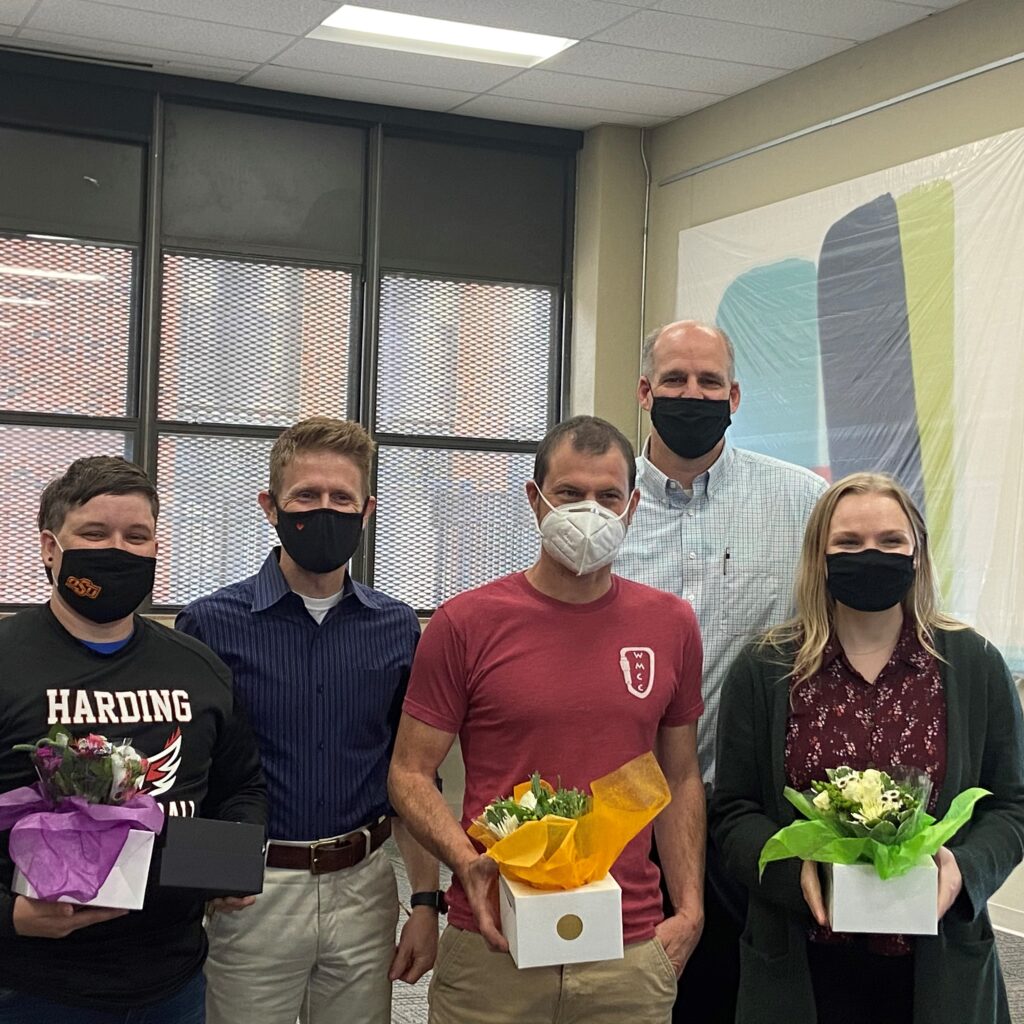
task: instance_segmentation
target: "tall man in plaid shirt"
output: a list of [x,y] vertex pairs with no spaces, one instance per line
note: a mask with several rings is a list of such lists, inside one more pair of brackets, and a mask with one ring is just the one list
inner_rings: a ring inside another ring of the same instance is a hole
[[[710,792],[715,770],[715,737],[720,691],[728,668],[745,643],[758,632],[787,618],[792,611],[792,587],[806,520],[826,484],[819,476],[798,466],[729,445],[724,434],[741,402],[733,347],[727,335],[719,328],[685,319],[653,331],[644,342],[637,398],[652,417],[652,432],[637,465],[641,501],[613,570],[622,576],[675,593],[694,606],[704,643],[703,692],[705,711],[698,725],[698,751],[704,783]],[[743,896],[721,878],[714,849],[707,850],[704,934],[681,978],[676,1014],[688,1021],[733,1021],[738,980],[738,942]]]

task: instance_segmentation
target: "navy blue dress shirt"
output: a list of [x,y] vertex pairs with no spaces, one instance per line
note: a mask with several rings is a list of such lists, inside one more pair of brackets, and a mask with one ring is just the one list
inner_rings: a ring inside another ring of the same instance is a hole
[[268,831],[270,838],[290,841],[317,840],[351,831],[392,812],[386,792],[388,765],[420,627],[411,607],[346,577],[342,598],[318,625],[281,573],[277,548],[254,576],[190,603],[177,615],[176,627],[206,643],[227,663],[233,673],[235,691],[248,714],[259,745],[268,789]]

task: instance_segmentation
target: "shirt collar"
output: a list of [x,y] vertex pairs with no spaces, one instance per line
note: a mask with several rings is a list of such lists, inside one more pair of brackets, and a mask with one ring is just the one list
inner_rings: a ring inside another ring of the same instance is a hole
[[[710,496],[723,484],[735,459],[735,451],[726,439],[723,449],[718,459],[702,474],[694,479],[695,494],[702,489]],[[638,471],[641,478],[647,486],[655,495],[667,497],[677,491],[669,485],[675,482],[651,462],[649,457],[650,435],[642,448],[642,456],[638,464]]]
[[[289,594],[293,593],[280,568],[279,560],[281,548],[276,546],[269,554],[256,577],[252,609],[253,613],[264,611],[276,604]],[[370,588],[352,579],[351,574],[346,572],[342,588],[342,602],[351,595],[365,607],[376,610],[382,607],[380,596]]]

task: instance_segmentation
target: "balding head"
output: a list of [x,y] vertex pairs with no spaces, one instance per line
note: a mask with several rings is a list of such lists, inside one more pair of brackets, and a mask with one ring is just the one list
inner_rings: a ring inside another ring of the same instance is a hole
[[714,338],[719,340],[724,350],[724,362],[729,384],[735,382],[735,352],[731,341],[726,333],[718,327],[695,320],[680,320],[660,327],[649,333],[645,339],[642,350],[641,375],[651,380],[656,372],[659,350],[658,342],[663,338]]

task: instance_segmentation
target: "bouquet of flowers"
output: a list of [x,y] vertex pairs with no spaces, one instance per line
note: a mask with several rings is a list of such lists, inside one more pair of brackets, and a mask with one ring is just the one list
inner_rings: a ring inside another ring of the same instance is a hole
[[530,780],[516,785],[511,796],[494,799],[469,828],[469,835],[480,842],[499,865],[503,876],[542,889],[571,889],[604,878],[627,844],[670,802],[669,789],[655,757],[648,752],[591,783],[591,796],[577,789],[554,788],[535,772]]
[[783,795],[806,818],[780,830],[767,841],[759,858],[759,872],[770,862],[791,857],[833,864],[871,863],[882,880],[905,875],[922,857],[935,854],[969,819],[978,800],[990,793],[980,787],[967,790],[955,797],[946,816],[939,823],[925,811],[932,783],[926,774],[910,767],[895,767],[888,772],[872,769],[861,771],[844,766],[827,770],[827,780],[812,782],[810,791],[803,794],[787,786]]
[[125,741],[116,743],[94,733],[76,740],[63,726],[57,726],[46,736],[32,744],[22,744],[13,748],[29,753],[41,781],[0,795],[0,831],[10,829],[10,856],[38,898],[45,900],[69,899],[81,903],[93,901],[107,880],[132,831],[158,833],[163,825],[163,810],[150,795],[140,794],[148,766],[146,760]]
[[67,797],[78,796],[93,804],[124,804],[138,793],[144,783],[148,766],[148,761],[125,741],[116,744],[99,735],[91,734],[76,740],[63,726],[56,726],[48,735],[32,744],[18,744],[13,750],[28,752],[47,796],[55,803]]

